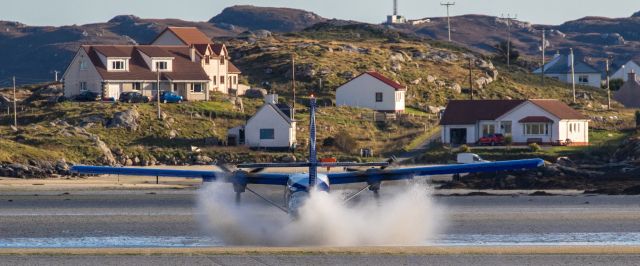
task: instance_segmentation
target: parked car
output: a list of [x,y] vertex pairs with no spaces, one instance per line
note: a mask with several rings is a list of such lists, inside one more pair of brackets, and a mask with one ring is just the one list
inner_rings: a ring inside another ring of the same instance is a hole
[[161,94],[160,101],[164,103],[180,103],[183,101],[183,97],[172,92],[168,91],[162,91]]
[[119,99],[121,102],[136,103],[145,103],[149,102],[149,97],[145,96],[138,92],[124,92],[120,94]]
[[480,157],[479,155],[472,153],[461,153],[457,154],[457,163],[460,164],[466,164],[479,163],[488,162]]
[[89,91],[85,91],[76,96],[74,98],[75,101],[86,102],[96,101],[100,101],[101,99],[100,95],[97,93]]
[[492,134],[480,138],[477,142],[481,145],[489,145],[493,146],[498,145],[503,145],[505,141],[504,135],[502,134]]

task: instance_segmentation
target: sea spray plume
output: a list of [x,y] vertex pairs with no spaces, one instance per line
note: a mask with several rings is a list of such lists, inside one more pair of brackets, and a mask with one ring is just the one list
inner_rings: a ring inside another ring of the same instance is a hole
[[300,217],[295,220],[267,205],[256,203],[244,203],[238,207],[233,201],[233,195],[227,186],[213,183],[200,191],[199,206],[202,213],[201,220],[205,229],[229,245],[266,245],[289,246],[299,245],[312,246],[318,245],[331,246],[396,245],[422,245],[436,236],[442,223],[443,212],[432,201],[430,188],[425,185],[415,184],[405,186],[387,187],[380,203],[371,197],[363,196],[364,200],[349,206],[345,205],[341,193],[313,192],[300,211]]

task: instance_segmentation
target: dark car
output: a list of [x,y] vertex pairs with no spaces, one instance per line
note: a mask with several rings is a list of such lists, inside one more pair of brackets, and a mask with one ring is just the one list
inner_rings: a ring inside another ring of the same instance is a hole
[[502,134],[489,134],[491,135],[484,136],[479,139],[478,142],[481,145],[489,145],[493,146],[498,145],[503,145],[505,141],[504,135]]
[[74,98],[75,101],[86,102],[96,101],[100,101],[101,99],[100,95],[97,93],[89,91],[85,91],[76,96]]
[[121,102],[134,103],[145,103],[149,102],[149,97],[145,96],[138,92],[124,92],[120,94],[119,99]]
[[164,103],[180,103],[183,101],[183,97],[172,92],[168,91],[162,91],[161,94],[160,101]]

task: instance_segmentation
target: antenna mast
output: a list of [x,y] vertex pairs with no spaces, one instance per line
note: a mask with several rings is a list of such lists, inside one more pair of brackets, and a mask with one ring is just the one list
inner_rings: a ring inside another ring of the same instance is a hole
[[292,113],[292,117],[295,117],[295,113],[296,97],[296,93],[295,68],[295,55],[293,54],[291,55],[292,73],[292,90],[293,94]]
[[572,87],[573,99],[573,103],[576,103],[576,92],[575,73],[575,62],[573,48],[570,48],[570,57],[571,69]]
[[507,29],[508,33],[507,44],[507,63],[508,69],[510,66],[510,58],[511,40],[511,20],[513,19],[517,19],[517,15],[513,17],[510,17],[510,15],[508,13],[506,17],[502,16],[502,18],[507,20]]
[[455,5],[455,2],[449,2],[445,3],[441,3],[441,6],[446,6],[447,14],[447,19],[448,37],[448,41],[451,42],[451,32],[450,15],[450,7]]
[[397,4],[397,0],[394,0],[393,3],[393,14],[395,17],[398,13]]

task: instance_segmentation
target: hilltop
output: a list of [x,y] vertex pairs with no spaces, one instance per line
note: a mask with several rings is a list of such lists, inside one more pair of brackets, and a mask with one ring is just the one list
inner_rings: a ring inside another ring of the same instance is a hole
[[266,30],[280,32],[289,32],[302,30],[317,23],[326,21],[327,19],[320,16],[315,13],[298,9],[286,8],[259,7],[248,5],[239,5],[226,8],[219,14],[208,21],[208,22],[228,28],[242,27],[252,30]]

